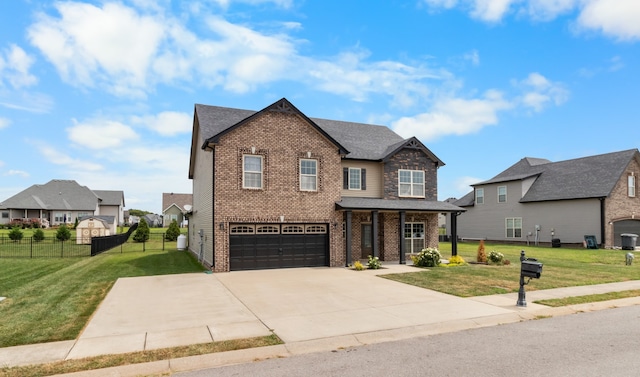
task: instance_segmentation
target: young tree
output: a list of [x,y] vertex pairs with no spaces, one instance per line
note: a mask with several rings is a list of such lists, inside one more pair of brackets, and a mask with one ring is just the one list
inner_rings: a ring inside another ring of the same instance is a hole
[[66,225],[62,224],[58,229],[56,233],[56,238],[60,241],[66,241],[70,239],[71,237],[71,232]]
[[176,241],[178,237],[180,234],[180,230],[176,220],[172,220],[165,234],[165,239],[169,241]]
[[477,262],[482,263],[486,263],[487,261],[487,256],[485,250],[484,240],[480,240],[477,253]]
[[10,239],[17,242],[18,241],[22,240],[23,236],[23,232],[17,227],[13,227],[9,233],[9,235],[8,233]]
[[44,232],[43,230],[38,228],[39,229],[34,230],[33,235],[33,239],[37,242],[44,240],[45,236]]
[[135,242],[145,242],[149,240],[150,231],[147,223],[145,219],[143,217],[139,222],[133,238]]

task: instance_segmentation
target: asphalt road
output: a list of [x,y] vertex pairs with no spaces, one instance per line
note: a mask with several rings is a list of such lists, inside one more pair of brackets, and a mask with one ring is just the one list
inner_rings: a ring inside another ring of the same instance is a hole
[[445,376],[472,376],[476,377],[493,376],[640,376],[640,306],[627,307],[523,322],[414,339],[357,347],[280,359],[274,359],[244,364],[176,374],[175,377],[236,376]]

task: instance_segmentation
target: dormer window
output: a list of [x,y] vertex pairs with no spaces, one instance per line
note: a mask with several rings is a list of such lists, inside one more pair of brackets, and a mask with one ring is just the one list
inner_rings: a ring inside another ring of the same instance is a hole
[[482,188],[477,188],[475,191],[475,195],[476,195],[475,199],[475,203],[478,204],[483,204],[484,202],[484,189]]

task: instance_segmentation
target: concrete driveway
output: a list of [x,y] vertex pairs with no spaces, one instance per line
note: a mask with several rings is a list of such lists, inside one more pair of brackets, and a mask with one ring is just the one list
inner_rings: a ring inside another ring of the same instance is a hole
[[511,311],[484,303],[452,296],[380,278],[378,274],[416,270],[410,266],[392,265],[382,270],[355,271],[343,268],[303,268],[236,272],[215,274],[183,274],[119,279],[109,293],[69,352],[66,358],[80,358],[105,354],[122,353],[223,340],[269,335],[272,331],[287,343],[404,328],[413,333],[417,326],[507,314]]

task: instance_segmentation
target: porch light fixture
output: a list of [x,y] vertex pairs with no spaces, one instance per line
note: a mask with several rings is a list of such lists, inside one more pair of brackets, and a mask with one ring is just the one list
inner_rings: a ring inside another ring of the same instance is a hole
[[280,222],[284,222],[284,215],[282,215],[279,217],[280,221]]
[[311,158],[311,153],[309,150],[307,153],[307,158]]
[[251,153],[254,154],[255,154],[256,148],[257,147],[253,146],[251,148]]

